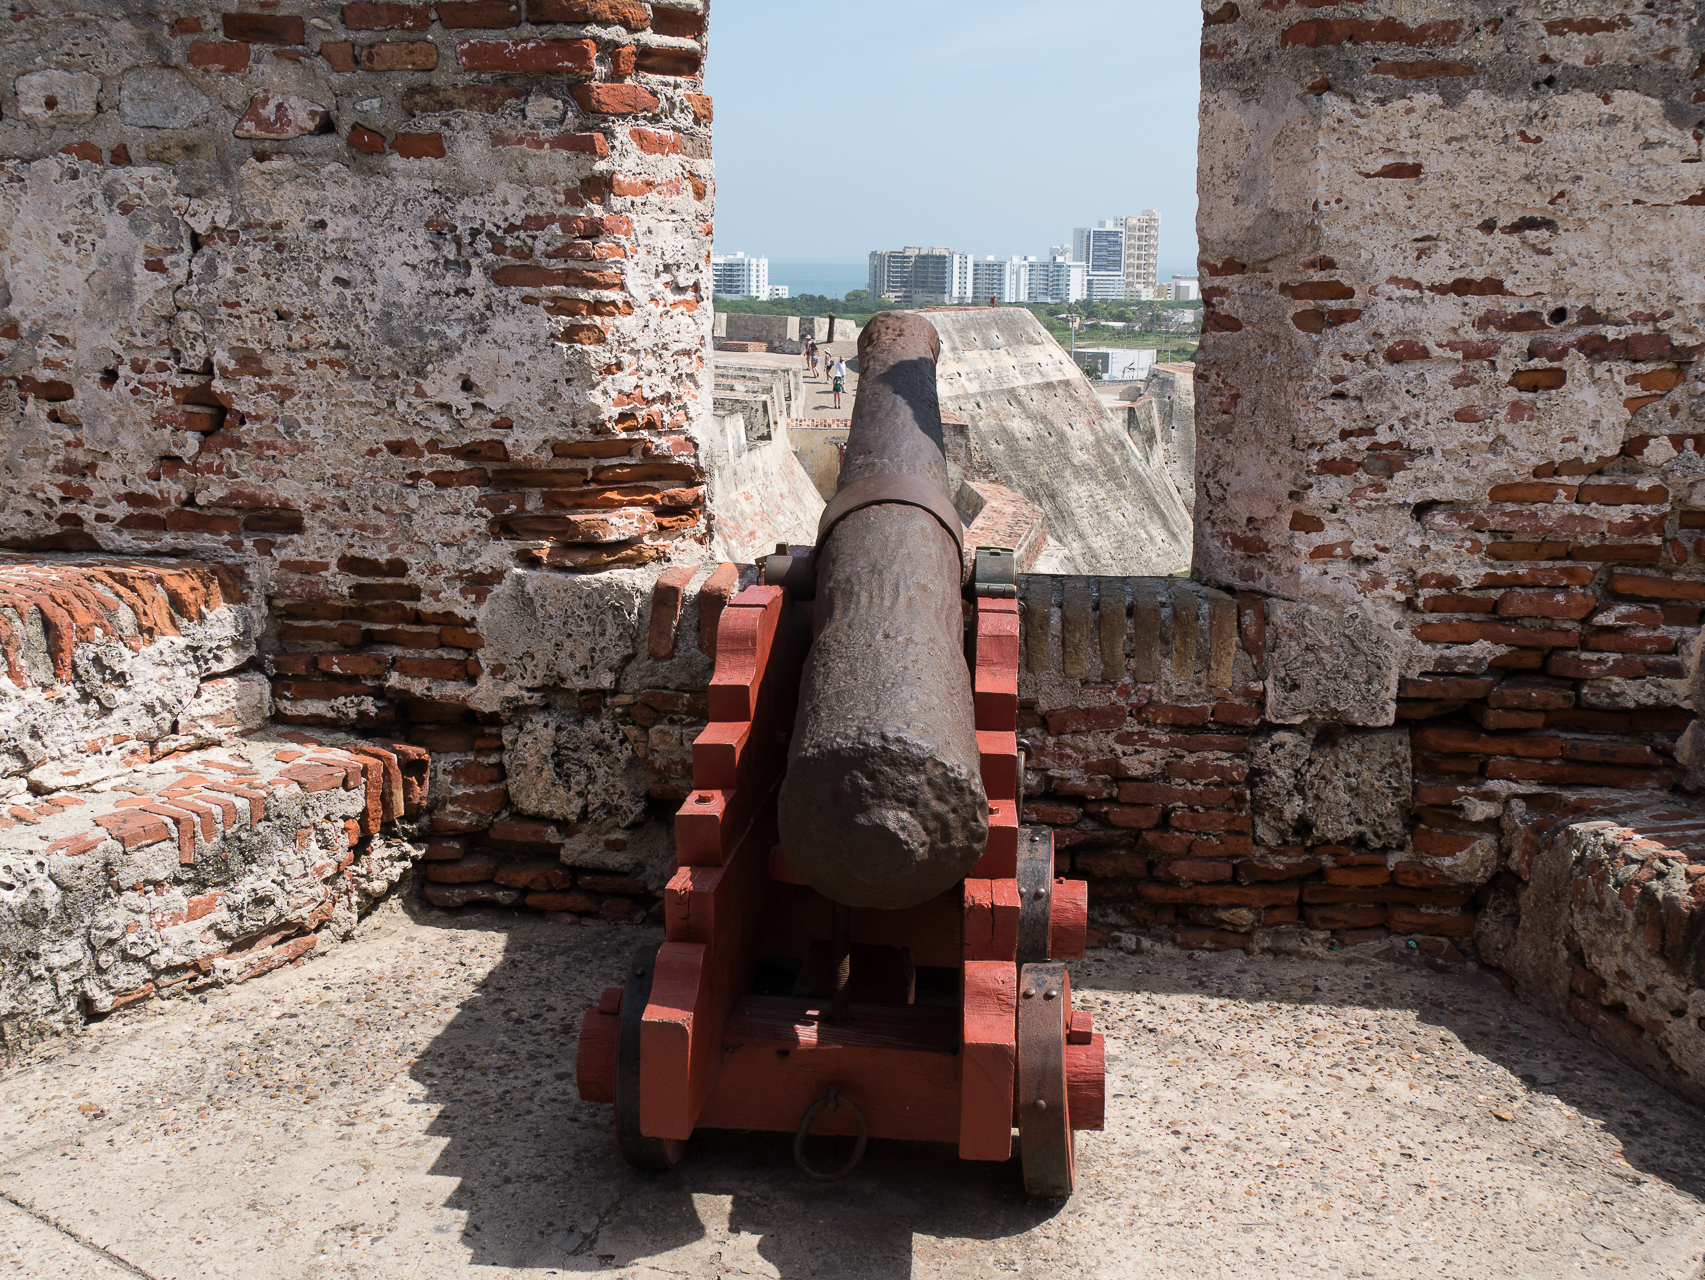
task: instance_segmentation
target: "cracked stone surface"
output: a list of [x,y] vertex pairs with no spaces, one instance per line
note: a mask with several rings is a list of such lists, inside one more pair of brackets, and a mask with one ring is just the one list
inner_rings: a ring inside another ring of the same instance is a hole
[[578,1102],[571,1079],[578,1014],[652,930],[565,926],[503,914],[409,916],[392,903],[336,954],[217,995],[126,1010],[0,1075],[0,1271],[23,1276],[316,1277],[611,1275],[898,1277],[1549,1277],[1582,1274],[1697,1280],[1705,1244],[1705,1117],[1506,995],[1489,977],[1359,961],[1103,951],[1074,966],[1074,993],[1108,1035],[1108,1131],[1079,1137],[1080,1192],[1065,1204],[1026,1202],[1014,1166],[962,1164],[949,1149],[877,1142],[850,1179],[829,1187],[804,1181],[782,1136],[718,1134],[696,1138],[682,1167],[660,1178],[632,1174],[615,1154],[607,1109]]

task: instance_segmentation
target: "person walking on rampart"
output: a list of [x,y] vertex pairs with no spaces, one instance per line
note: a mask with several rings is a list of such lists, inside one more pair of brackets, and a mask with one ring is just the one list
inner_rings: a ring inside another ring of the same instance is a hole
[[837,358],[832,361],[832,366],[828,371],[832,379],[833,406],[838,410],[841,406],[841,399],[845,388],[846,366],[844,358]]
[[815,351],[815,342],[813,338],[807,337],[804,342],[802,349],[802,355],[806,368],[807,377],[815,377],[816,356]]

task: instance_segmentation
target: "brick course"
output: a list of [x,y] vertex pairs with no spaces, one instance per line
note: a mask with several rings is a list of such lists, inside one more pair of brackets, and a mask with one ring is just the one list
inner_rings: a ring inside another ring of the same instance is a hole
[[40,889],[47,882],[78,891],[70,936],[55,939],[59,982],[42,985],[23,972],[11,973],[8,1047],[76,1027],[84,1019],[152,997],[245,981],[347,938],[358,919],[407,869],[417,852],[396,833],[418,814],[424,801],[425,753],[405,746],[324,743],[301,735],[261,733],[221,746],[141,758],[115,779],[103,778],[10,805],[0,819],[0,858]]
[[[646,4],[387,3],[362,1],[315,18],[237,11],[179,27],[162,50],[143,50],[115,27],[113,100],[126,55],[233,82],[223,102],[251,104],[243,120],[212,106],[168,147],[118,108],[97,114],[64,189],[70,208],[87,195],[114,217],[148,218],[147,294],[111,358],[88,364],[100,342],[68,318],[71,348],[34,351],[35,338],[3,337],[18,398],[53,427],[15,472],[0,544],[27,551],[173,552],[225,561],[270,584],[287,650],[315,652],[394,640],[470,647],[475,611],[518,554],[534,567],[578,573],[655,562],[707,537],[694,433],[706,402],[697,350],[708,333],[709,169],[708,102],[682,67],[637,68],[634,42],[678,60],[704,35],[702,15],[672,14],[656,34]],[[247,216],[189,233],[167,211],[183,162],[217,153],[266,165],[345,166],[349,200],[323,208],[317,180],[274,184]],[[503,151],[502,184],[534,193],[524,208],[485,195],[416,197],[408,166],[487,163],[453,148]],[[460,352],[433,375],[397,383],[398,352],[382,334],[381,309],[411,333],[456,331]],[[358,119],[333,119],[334,103],[283,92],[277,50],[329,65],[342,101],[374,100]],[[292,722],[357,728],[408,722],[397,705],[329,711],[280,688]],[[39,130],[5,124],[14,178],[58,161]],[[362,580],[337,554],[351,544],[408,564],[396,588]],[[431,704],[464,701],[479,672],[414,667]],[[80,401],[116,424],[115,452],[86,450],[76,433]],[[180,354],[160,321],[179,304],[198,317],[206,351]],[[51,25],[16,47],[25,60],[53,48]],[[117,187],[102,156],[134,158]],[[336,277],[341,303],[326,304],[316,282]],[[539,489],[495,477],[519,470],[539,475]],[[563,257],[621,265],[599,271],[557,264]],[[76,243],[99,244],[107,233],[91,222]],[[523,110],[528,93],[544,94],[545,116]],[[320,503],[329,487],[355,502]],[[86,270],[73,258],[43,269]],[[445,497],[470,490],[472,506]],[[634,214],[652,219],[636,237]]]

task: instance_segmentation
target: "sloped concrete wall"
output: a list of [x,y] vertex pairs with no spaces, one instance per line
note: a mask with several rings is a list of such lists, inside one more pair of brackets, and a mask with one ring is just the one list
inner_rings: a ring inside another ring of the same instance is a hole
[[816,541],[817,523],[826,504],[811,477],[792,450],[785,419],[777,423],[771,439],[749,442],[743,417],[737,414],[715,419],[718,428],[709,447],[710,490],[714,507],[712,551],[731,561],[754,563],[775,550],[776,543],[808,544]]
[[993,480],[1044,508],[1049,536],[1060,547],[1062,571],[1114,575],[1174,574],[1189,567],[1190,517],[1172,480],[1140,456],[1123,425],[1103,405],[1065,352],[1028,310],[980,308],[928,312],[943,342],[938,378],[952,461],[964,478]]

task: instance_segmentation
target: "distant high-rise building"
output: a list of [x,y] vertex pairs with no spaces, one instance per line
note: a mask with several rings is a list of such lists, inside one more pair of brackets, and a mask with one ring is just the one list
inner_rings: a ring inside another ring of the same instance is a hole
[[977,296],[974,286],[974,260],[971,255],[955,253],[952,260],[952,282],[951,301],[960,303],[977,301]]
[[972,281],[969,301],[986,304],[991,299],[997,303],[1021,303],[1029,300],[1032,268],[1037,265],[1035,259],[1015,256],[1007,258],[988,257],[970,260]]
[[1100,222],[1094,226],[1075,229],[1071,257],[1088,265],[1088,297],[1096,299],[1152,299],[1165,294],[1158,280],[1159,213],[1148,209],[1138,215]]
[[1159,298],[1158,259],[1160,216],[1157,211],[1145,210],[1138,215],[1124,218],[1125,233],[1124,244],[1124,273],[1127,298]]
[[789,296],[788,286],[770,286],[768,279],[769,264],[767,257],[749,258],[742,252],[729,255],[712,255],[713,288],[716,295],[732,299],[754,299],[765,301]]
[[1074,231],[1070,259],[1086,264],[1091,274],[1117,274],[1123,271],[1125,229],[1123,220],[1102,221],[1092,228],[1079,228]]
[[1099,222],[1095,227],[1075,229],[1071,259],[1085,265],[1087,270],[1087,297],[1095,299],[1123,299],[1126,295],[1125,261],[1126,257],[1126,219]]
[[948,248],[909,246],[898,251],[874,251],[870,254],[869,289],[872,295],[880,298],[905,301],[913,306],[945,305],[961,295],[954,292],[964,273],[963,264],[958,260],[968,258]]
[[1074,260],[1072,256],[1056,251],[1047,263],[1035,262],[1031,263],[1027,300],[1036,303],[1063,303],[1079,301],[1091,296],[1089,290],[1091,277],[1086,263]]
[[869,291],[874,297],[891,300],[903,300],[910,288],[916,258],[920,250],[915,248],[893,251],[874,251],[870,254]]
[[1174,301],[1197,300],[1201,299],[1199,276],[1174,274],[1168,284],[1168,298]]

